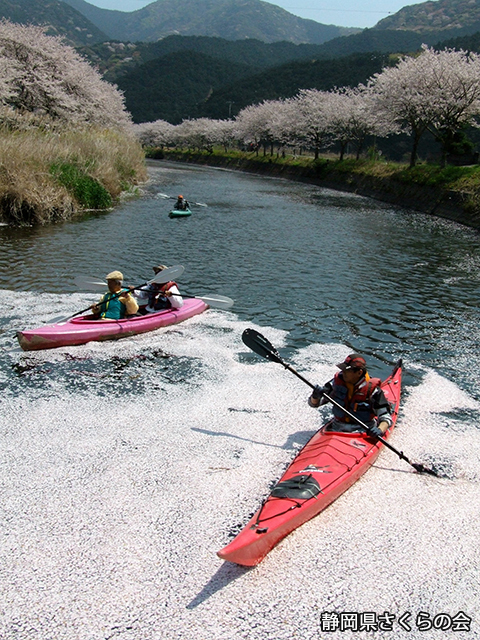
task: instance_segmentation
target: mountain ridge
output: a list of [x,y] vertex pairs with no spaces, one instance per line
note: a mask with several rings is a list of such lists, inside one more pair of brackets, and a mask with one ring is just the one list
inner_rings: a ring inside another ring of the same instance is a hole
[[108,39],[107,35],[73,7],[60,0],[11,0],[0,0],[0,17],[15,23],[28,24],[39,26],[47,26],[46,31],[48,35],[60,36],[69,44],[75,47],[101,42]]
[[340,35],[346,35],[360,31],[359,29],[327,25],[298,17],[275,5],[261,0],[157,0],[140,9],[130,12],[113,11],[96,7],[83,0],[62,0],[85,16],[112,39],[124,41],[142,41],[151,42],[170,35],[188,35],[220,37],[231,40],[252,38],[270,42],[283,41],[320,44]]
[[[476,31],[480,29],[480,3],[473,0],[428,0],[430,1],[404,7],[394,14],[379,21],[374,28],[379,29],[419,31],[425,32],[434,31],[468,31],[472,34],[472,29]],[[460,33],[457,35],[465,35]]]

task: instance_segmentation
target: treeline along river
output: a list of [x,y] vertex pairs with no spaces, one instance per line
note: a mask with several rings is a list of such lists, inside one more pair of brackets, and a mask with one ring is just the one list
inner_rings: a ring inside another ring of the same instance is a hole
[[[479,450],[480,369],[478,355],[479,233],[445,221],[315,186],[202,167],[151,161],[149,182],[138,199],[125,201],[112,212],[47,228],[0,229],[1,369],[0,490],[1,494],[0,633],[1,638],[124,639],[281,639],[362,638],[423,638],[422,624],[432,623],[431,638],[478,638]],[[385,450],[367,475],[322,514],[289,536],[254,571],[223,563],[215,555],[247,521],[295,453],[321,424],[329,409],[319,414],[306,405],[309,388],[286,370],[249,352],[241,341],[241,331],[250,326],[259,330],[277,346],[283,358],[314,383],[327,381],[336,370],[334,365],[355,349],[366,355],[372,375],[385,377],[399,357],[405,366],[401,414],[391,442],[408,456],[445,472],[443,480],[419,475],[392,453]],[[77,290],[76,275],[98,277],[120,268],[129,284],[139,284],[152,277],[154,264],[185,265],[179,288],[188,294],[231,296],[236,302],[230,312],[210,310],[180,325],[119,341],[33,353],[20,352],[14,332],[83,309],[99,295]],[[171,220],[167,214],[177,194],[209,207],[193,206],[191,218]],[[329,629],[327,612],[360,614],[343,628]]]

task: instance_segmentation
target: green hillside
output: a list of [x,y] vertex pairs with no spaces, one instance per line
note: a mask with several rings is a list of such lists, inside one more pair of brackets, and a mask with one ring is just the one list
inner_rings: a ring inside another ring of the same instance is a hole
[[104,75],[106,79],[114,81],[122,75],[147,62],[175,53],[191,51],[222,60],[250,66],[254,72],[295,60],[303,60],[327,57],[327,52],[319,45],[304,44],[298,45],[288,42],[267,43],[253,39],[232,41],[221,38],[202,36],[170,36],[154,43],[127,43],[112,41],[81,48],[80,52],[88,58]]
[[211,58],[203,54],[194,52],[183,52],[171,54],[146,63],[118,80],[118,86],[125,93],[126,105],[135,122],[153,121],[159,119],[164,119],[176,125],[184,119],[199,117],[202,113],[202,106],[211,94],[213,90],[236,80],[252,74],[252,69],[248,65],[237,64],[230,61]]
[[364,82],[374,74],[381,71],[390,61],[390,56],[386,54],[369,54],[355,54],[341,58],[329,60],[317,60],[298,62],[291,62],[268,70],[215,90],[203,106],[202,115],[213,118],[225,118],[225,107],[227,103],[233,102],[233,114],[237,113],[246,106],[267,100],[292,97],[297,94],[299,89],[315,89],[328,91],[338,87],[349,86],[353,87]]
[[441,42],[438,45],[439,48],[450,48],[459,50],[472,51],[470,52],[480,53],[480,31],[479,31],[471,35],[455,38]]
[[78,47],[103,41],[107,39],[106,35],[83,15],[70,6],[60,0],[8,0],[0,0],[0,18],[5,18],[15,23],[38,25],[49,25],[46,34],[60,36],[73,46]]
[[243,107],[269,99],[292,97],[302,88],[314,88],[326,90],[341,86],[354,86],[366,80],[389,62],[389,56],[381,54],[358,54],[334,60],[320,60],[293,62],[260,72],[251,66],[232,63],[226,60],[214,59],[199,53],[178,52],[144,64],[118,79],[118,87],[125,92],[127,106],[135,122],[142,122],[163,119],[175,124],[186,118],[205,117],[224,119],[237,114]]

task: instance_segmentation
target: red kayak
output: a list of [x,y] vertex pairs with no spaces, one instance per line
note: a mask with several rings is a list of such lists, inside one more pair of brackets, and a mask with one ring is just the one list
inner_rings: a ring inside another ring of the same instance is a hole
[[[327,424],[316,433],[297,455],[273,490],[243,530],[225,547],[216,554],[221,558],[244,566],[255,566],[264,558],[273,547],[292,531],[321,512],[359,479],[375,461],[384,445],[375,438],[363,433],[346,433],[326,431]],[[401,388],[401,360],[381,386],[392,408],[392,425],[383,438],[388,439],[395,425],[398,413]]]

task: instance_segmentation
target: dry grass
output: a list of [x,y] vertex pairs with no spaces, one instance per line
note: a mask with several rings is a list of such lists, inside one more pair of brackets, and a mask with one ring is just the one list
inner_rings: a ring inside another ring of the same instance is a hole
[[52,166],[59,165],[74,167],[77,173],[96,183],[111,198],[115,199],[123,192],[131,189],[147,177],[143,151],[135,139],[126,132],[90,128],[74,129],[69,131],[37,127],[24,130],[12,130],[4,126],[0,131],[0,215],[3,221],[12,224],[41,224],[68,219],[85,209],[86,205],[78,194],[82,192],[68,184],[62,184],[52,172]]

